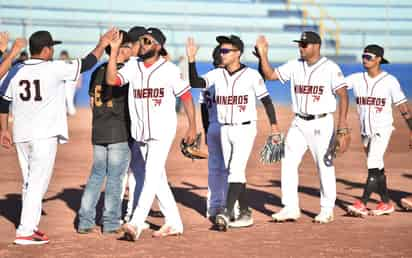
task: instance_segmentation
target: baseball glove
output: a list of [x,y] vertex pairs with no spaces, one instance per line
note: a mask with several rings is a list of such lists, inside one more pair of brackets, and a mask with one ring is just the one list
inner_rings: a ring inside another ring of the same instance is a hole
[[204,159],[208,158],[208,154],[203,152],[200,150],[201,138],[201,133],[197,134],[195,141],[191,144],[185,142],[184,139],[181,140],[180,145],[181,151],[184,156],[193,160],[198,159]]
[[351,132],[349,128],[341,128],[336,130],[336,133],[333,133],[332,137],[329,144],[327,151],[324,156],[324,161],[325,165],[329,167],[333,165],[333,161],[336,157],[338,152],[345,152],[348,147],[349,146],[351,137],[350,132]]
[[265,164],[270,164],[278,162],[284,157],[285,151],[285,144],[284,140],[285,140],[283,135],[279,133],[280,134],[276,134],[268,136],[265,144],[261,152],[260,153],[260,161]]

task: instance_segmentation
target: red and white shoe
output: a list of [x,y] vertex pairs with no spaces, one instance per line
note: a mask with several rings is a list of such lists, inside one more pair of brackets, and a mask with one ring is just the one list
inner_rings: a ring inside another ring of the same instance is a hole
[[412,210],[412,197],[407,197],[409,198],[402,198],[401,201],[401,206],[406,210]]
[[347,206],[347,208],[348,214],[352,216],[365,218],[368,214],[369,213],[367,208],[365,204],[359,200],[356,201],[356,202],[351,205]]
[[48,236],[43,232],[39,230],[36,230],[33,232],[44,239],[49,240]]
[[182,234],[182,232],[174,229],[170,226],[166,225],[163,225],[159,230],[155,231],[152,235],[154,237],[159,237],[176,236]]
[[14,244],[21,245],[40,245],[45,244],[49,242],[49,239],[41,236],[35,233],[34,233],[30,236],[22,236],[16,237],[15,241],[14,239]]
[[375,216],[388,215],[394,212],[395,208],[394,207],[391,203],[388,203],[380,202],[375,209],[371,211],[371,214]]

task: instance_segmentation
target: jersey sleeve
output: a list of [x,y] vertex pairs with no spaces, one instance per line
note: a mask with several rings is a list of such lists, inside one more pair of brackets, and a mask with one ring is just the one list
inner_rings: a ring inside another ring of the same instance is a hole
[[339,89],[345,87],[347,87],[347,84],[344,76],[339,66],[335,64],[332,66],[331,67],[331,88],[333,92],[335,92]]
[[348,76],[344,79],[347,86],[347,89],[350,90],[354,88],[355,84],[355,82],[356,74],[352,74]]
[[221,69],[214,69],[201,76],[206,82],[206,88],[208,88],[213,85],[215,85],[216,82],[218,78],[219,72],[222,72]]
[[118,70],[117,75],[121,82],[121,85],[124,85],[128,83],[132,80],[133,76],[139,69],[138,65],[138,61],[136,59],[132,59],[125,63],[125,64],[122,68]]
[[253,77],[254,75],[253,83],[253,87],[256,96],[259,100],[269,95],[269,93],[262,77],[258,72],[254,72]]
[[53,61],[52,70],[59,80],[66,81],[76,81],[79,79],[81,68],[81,59],[75,59],[71,60],[61,60]]
[[393,78],[390,89],[391,89],[390,95],[391,94],[392,103],[397,106],[408,101],[400,85],[399,81],[395,78]]
[[170,82],[173,89],[174,94],[176,97],[180,97],[181,96],[185,93],[191,89],[189,82],[186,81],[182,79],[181,73],[179,68],[176,66],[172,66],[170,69]]
[[276,73],[279,80],[282,84],[283,84],[290,80],[292,76],[293,71],[295,70],[295,66],[296,62],[295,60],[291,60],[284,64],[276,68],[275,68],[274,72]]

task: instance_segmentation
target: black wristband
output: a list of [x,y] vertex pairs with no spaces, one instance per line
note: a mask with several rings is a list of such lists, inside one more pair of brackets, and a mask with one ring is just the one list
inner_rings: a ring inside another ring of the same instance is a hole
[[262,98],[261,101],[263,104],[268,117],[270,122],[270,124],[277,124],[276,112],[274,107],[272,103],[272,101],[270,95],[266,95],[268,96]]
[[7,113],[5,114],[9,113],[9,109],[10,103],[11,101],[6,100],[1,97],[0,98],[0,113]]

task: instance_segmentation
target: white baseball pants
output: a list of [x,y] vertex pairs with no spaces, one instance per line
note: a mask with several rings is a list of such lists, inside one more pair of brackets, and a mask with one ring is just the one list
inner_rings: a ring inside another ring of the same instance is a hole
[[388,129],[382,130],[378,133],[377,133],[372,136],[366,136],[362,135],[362,142],[365,148],[367,148],[367,165],[368,169],[376,168],[380,169],[384,169],[384,155],[390,141],[391,136],[393,129],[389,127]]
[[229,171],[228,180],[229,183],[246,183],[246,167],[250,154],[252,150],[255,138],[257,133],[256,123],[257,122],[253,121],[249,124],[243,125],[222,125],[221,130],[221,141],[224,160],[226,169]]
[[40,221],[42,209],[42,200],[46,192],[52,175],[57,149],[57,137],[51,137],[53,138],[42,139],[19,143],[16,143],[16,147],[23,178],[22,195],[22,208],[20,220],[20,223],[17,229],[16,236],[30,236],[38,227]]
[[[172,192],[168,183],[165,166],[169,151],[173,141],[173,138],[163,140],[153,140],[146,143],[137,142],[140,144],[140,152],[141,158],[136,159],[136,170],[134,170],[144,174],[144,180],[143,187],[138,200],[136,208],[133,213],[132,220],[128,223],[141,229],[149,213],[155,197],[157,197],[160,208],[165,217],[165,224],[180,232],[183,232],[183,224]],[[136,175],[136,181],[139,180]]]
[[282,202],[286,207],[299,208],[298,191],[298,168],[305,152],[309,149],[317,166],[320,178],[320,184],[321,208],[325,210],[333,210],[336,198],[336,185],[335,170],[334,166],[327,167],[323,160],[324,156],[327,151],[334,129],[334,122],[332,113],[327,116],[309,121],[304,120],[298,117],[294,119],[286,137],[285,148],[285,156],[281,163],[281,180]]

